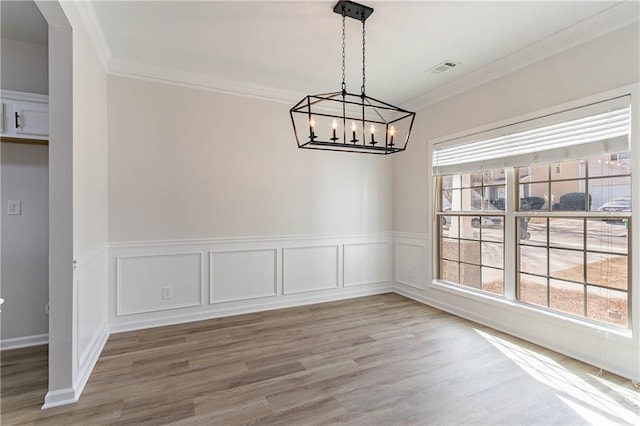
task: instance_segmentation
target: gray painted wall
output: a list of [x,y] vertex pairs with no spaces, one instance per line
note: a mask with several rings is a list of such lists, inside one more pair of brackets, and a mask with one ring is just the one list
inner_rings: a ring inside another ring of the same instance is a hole
[[[1,175],[2,262],[1,279],[1,294],[5,301],[2,310],[1,336],[2,340],[48,333],[48,317],[44,310],[48,299],[48,146],[2,143],[0,155],[2,160]],[[7,200],[21,200],[21,215],[7,215]]]
[[[0,206],[1,228],[1,268],[0,294],[5,300],[2,310],[0,326],[0,336],[2,340],[20,338],[48,333],[49,327],[45,306],[49,300],[48,281],[48,228],[48,147],[44,146],[2,143],[0,155],[1,171],[1,202]],[[29,93],[48,94],[48,46],[3,38],[1,42],[0,71],[0,85],[2,89]],[[7,200],[22,200],[22,214],[18,216],[7,216]]]
[[1,42],[0,56],[1,70],[0,85],[1,89],[32,93],[43,94],[47,95],[49,91],[48,82],[48,51],[46,46],[3,38]]

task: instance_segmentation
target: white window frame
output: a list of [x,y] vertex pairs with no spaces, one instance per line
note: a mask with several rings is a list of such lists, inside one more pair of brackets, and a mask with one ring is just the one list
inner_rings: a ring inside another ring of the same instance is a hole
[[[560,320],[570,328],[578,330],[590,330],[618,336],[625,341],[632,341],[635,348],[640,348],[640,262],[637,255],[640,250],[640,195],[632,197],[632,223],[636,224],[630,231],[629,237],[631,242],[629,254],[631,277],[629,284],[630,313],[629,329],[619,329],[582,320],[549,310],[541,309],[519,302],[516,298],[515,268],[516,264],[515,250],[505,250],[504,266],[505,270],[505,296],[498,296],[442,282],[436,278],[439,260],[436,256],[438,252],[438,242],[435,230],[438,224],[436,212],[438,192],[435,183],[435,176],[432,168],[434,148],[437,144],[458,139],[546,116],[561,113],[565,111],[627,95],[631,96],[631,127],[630,136],[631,170],[640,171],[640,84],[633,84],[547,108],[428,141],[427,160],[428,168],[428,195],[433,207],[427,213],[432,232],[431,258],[432,262],[429,273],[429,289],[463,297],[475,302],[522,313],[535,317],[551,318],[555,320]],[[640,186],[640,172],[633,172],[631,178],[631,187],[637,191]],[[516,191],[512,179],[507,179],[507,196],[513,201]],[[516,240],[508,236],[515,233],[515,228],[505,225],[505,242]],[[513,212],[513,203],[508,201],[505,213]],[[640,359],[637,367],[640,372]],[[468,317],[474,317],[472,312]]]

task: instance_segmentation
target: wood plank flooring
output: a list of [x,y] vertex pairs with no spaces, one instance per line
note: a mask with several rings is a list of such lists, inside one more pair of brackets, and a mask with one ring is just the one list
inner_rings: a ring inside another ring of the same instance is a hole
[[640,424],[640,395],[628,380],[607,373],[597,376],[598,369],[394,294],[386,294],[342,301],[245,315],[111,335],[78,404],[40,411],[47,384],[46,346],[2,352],[1,424],[195,424],[218,425],[253,424],[295,425],[324,424],[384,425],[389,424],[603,424]]

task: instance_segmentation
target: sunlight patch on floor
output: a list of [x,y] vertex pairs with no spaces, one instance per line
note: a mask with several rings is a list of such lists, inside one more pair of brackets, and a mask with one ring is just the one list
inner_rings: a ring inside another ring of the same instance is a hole
[[559,364],[550,357],[480,330],[473,329],[506,356],[513,361],[533,378],[554,389],[558,392],[556,396],[575,412],[591,424],[608,424],[612,423],[636,425],[640,424],[640,393],[632,389],[628,389],[596,375],[587,375],[591,378],[595,379],[603,389],[594,386]]

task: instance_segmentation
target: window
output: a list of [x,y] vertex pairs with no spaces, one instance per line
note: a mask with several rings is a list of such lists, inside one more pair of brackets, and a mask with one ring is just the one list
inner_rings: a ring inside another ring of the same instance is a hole
[[442,187],[440,203],[448,215],[442,215],[440,223],[440,245],[441,279],[451,282],[501,295],[504,291],[504,271],[503,262],[505,179],[504,170],[493,170],[482,173],[473,173],[443,176],[441,180]]
[[434,172],[436,176],[438,253],[435,278],[450,285],[510,298],[523,304],[608,325],[630,327],[630,239],[627,234],[631,224],[631,154],[629,150],[629,97],[623,97],[485,133],[445,142],[434,147]]
[[[519,183],[520,192],[529,195],[521,199],[516,215],[520,230],[517,261],[517,300],[569,314],[615,325],[628,326],[629,300],[629,240],[627,231],[631,206],[630,166],[629,159],[610,162],[608,155],[561,162],[563,173],[559,178],[547,171],[545,166],[519,168],[516,175],[527,178],[525,183]],[[600,212],[611,212],[604,218]],[[529,213],[535,209],[535,217]]]

